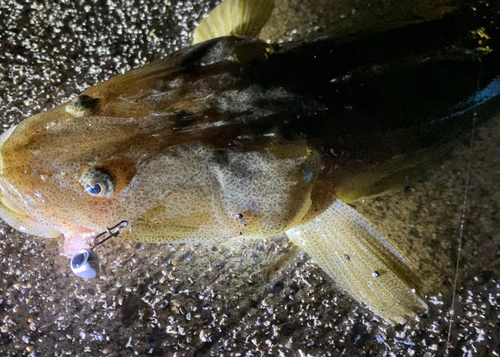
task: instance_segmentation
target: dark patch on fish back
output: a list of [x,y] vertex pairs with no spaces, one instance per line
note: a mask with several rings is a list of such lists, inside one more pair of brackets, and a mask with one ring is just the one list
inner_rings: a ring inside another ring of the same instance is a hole
[[174,114],[174,122],[173,131],[177,131],[184,130],[191,126],[197,122],[199,118],[196,114],[192,113],[182,110],[179,111],[175,113]]
[[228,154],[226,150],[214,150],[213,154],[212,155],[212,161],[216,164],[225,167],[229,166],[230,163],[229,160]]

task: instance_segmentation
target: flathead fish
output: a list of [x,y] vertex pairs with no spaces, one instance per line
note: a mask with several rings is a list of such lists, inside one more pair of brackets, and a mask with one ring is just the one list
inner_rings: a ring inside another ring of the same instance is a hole
[[426,304],[419,291],[419,280],[403,258],[369,222],[346,203],[386,192],[445,154],[452,142],[468,131],[473,116],[478,123],[500,108],[500,18],[498,5],[460,9],[437,20],[376,33],[316,38],[272,45],[256,38],[274,8],[273,0],[226,0],[213,10],[195,31],[193,45],[147,65],[89,88],[69,102],[25,120],[0,136],[0,217],[17,230],[41,237],[64,237],[63,251],[76,267],[90,267],[83,277],[97,274],[92,248],[101,231],[129,240],[156,243],[179,241],[225,241],[239,237],[266,238],[285,233],[289,239],[310,255],[342,288],[391,323],[404,322],[409,316],[426,311]]

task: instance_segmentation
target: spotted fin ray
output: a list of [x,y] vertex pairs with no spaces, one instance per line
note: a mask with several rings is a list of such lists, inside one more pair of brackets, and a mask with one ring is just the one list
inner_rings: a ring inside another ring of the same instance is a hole
[[358,212],[337,198],[328,208],[312,219],[294,227],[286,232],[289,239],[310,255],[323,270],[354,298],[368,305],[370,309],[391,323],[403,323],[417,312],[424,313],[427,309],[427,305],[414,289],[419,285],[418,279],[411,271],[406,262],[375,228]]
[[262,29],[269,19],[274,7],[274,0],[225,0],[210,12],[207,17],[203,19],[195,30],[193,36],[193,45],[202,42],[215,38],[232,35],[242,37],[257,37]]

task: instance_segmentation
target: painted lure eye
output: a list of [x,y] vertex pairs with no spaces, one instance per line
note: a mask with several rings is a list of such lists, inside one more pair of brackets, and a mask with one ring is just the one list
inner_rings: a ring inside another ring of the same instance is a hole
[[70,261],[70,266],[75,275],[82,278],[88,279],[93,278],[98,274],[99,270],[99,259],[96,253],[89,249],[84,249],[79,251],[74,255]]
[[111,197],[114,193],[114,189],[115,189],[113,180],[110,174],[105,170],[101,168],[88,168],[83,171],[80,177],[80,182],[86,192],[91,195],[94,196],[106,198]]

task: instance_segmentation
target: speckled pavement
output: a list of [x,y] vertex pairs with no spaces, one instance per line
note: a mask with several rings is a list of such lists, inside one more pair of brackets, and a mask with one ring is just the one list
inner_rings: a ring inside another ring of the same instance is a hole
[[[37,239],[16,232],[2,223],[0,228],[0,356],[382,356],[444,356],[446,351],[454,276],[469,155],[468,141],[465,137],[449,159],[431,171],[425,179],[401,192],[359,202],[355,207],[370,219],[408,259],[424,281],[430,307],[429,316],[403,326],[390,326],[348,297],[312,262],[282,237],[258,241],[235,241],[223,246],[179,244],[152,245],[124,242],[116,239],[99,248],[103,271],[98,279],[84,281],[73,276],[66,258],[59,256],[59,241]],[[213,1],[128,0],[28,2],[0,0],[0,116],[4,129],[28,116],[66,101],[88,86],[165,55],[188,44],[195,22],[214,5]],[[498,179],[500,171],[500,115],[484,127],[476,128],[471,164],[454,320],[451,331],[449,356],[498,356],[500,352],[500,197]],[[425,10],[436,1],[284,0],[279,2],[271,24],[262,34],[265,38],[288,39],[326,31],[347,31],[376,23],[396,22]]]

